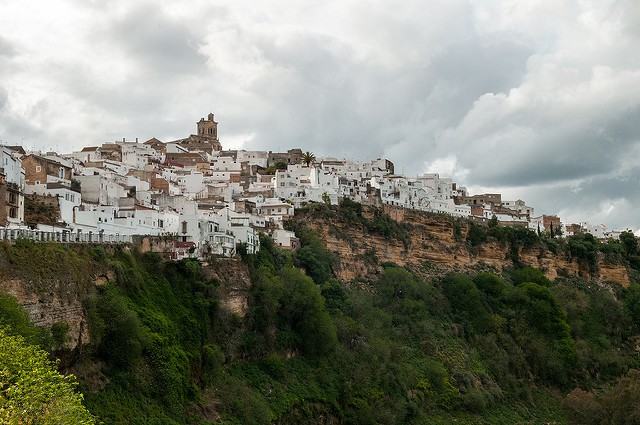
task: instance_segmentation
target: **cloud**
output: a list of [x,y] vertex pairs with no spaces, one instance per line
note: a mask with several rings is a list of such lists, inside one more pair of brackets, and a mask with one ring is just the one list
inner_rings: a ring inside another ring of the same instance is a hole
[[[469,178],[476,183],[489,186],[504,185],[519,186],[571,180],[595,175],[608,174],[620,169],[629,152],[637,150],[639,140],[637,119],[640,103],[638,60],[619,60],[619,55],[611,54],[611,50],[618,51],[618,45],[629,45],[632,41],[621,33],[618,27],[605,20],[603,11],[581,11],[577,25],[566,22],[565,29],[553,35],[558,39],[545,52],[531,55],[527,61],[527,69],[521,84],[507,90],[486,93],[478,98],[459,123],[444,130],[440,141],[435,143],[442,149],[452,149],[459,152],[459,162],[470,170]],[[476,159],[491,156],[490,168]],[[516,22],[524,17],[516,14]],[[581,55],[576,55],[579,46]]]
[[38,1],[29,9],[17,0],[7,0],[0,7],[0,139],[18,144],[23,138],[67,151],[123,137],[176,139],[194,131],[196,120],[210,112],[216,113],[223,146],[276,150],[298,147],[316,154],[364,160],[386,156],[409,176],[433,170],[459,178],[458,184],[480,190],[499,191],[524,199],[539,211],[579,216],[581,211],[607,222],[640,228],[640,220],[627,212],[639,206],[636,187],[640,102],[640,57],[633,54],[640,46],[640,18],[635,0],[614,2],[537,0],[528,2],[443,0],[428,3],[408,0],[400,7],[389,1],[329,1],[301,4],[292,0],[239,1],[223,4],[201,0],[184,3],[64,0],[56,3]]
[[622,178],[615,174],[591,177],[577,183],[574,187],[569,183],[551,183],[544,185],[529,186],[515,189],[528,203],[536,207],[536,213],[552,213],[557,214],[564,220],[571,222],[589,221],[593,224],[605,224],[610,228],[623,229],[630,228],[635,231],[640,230],[640,224],[637,220],[637,200],[640,196],[640,167],[636,166],[628,171],[627,176]]
[[0,61],[5,60],[12,57],[16,55],[16,49],[14,45],[9,41],[7,39],[0,35]]

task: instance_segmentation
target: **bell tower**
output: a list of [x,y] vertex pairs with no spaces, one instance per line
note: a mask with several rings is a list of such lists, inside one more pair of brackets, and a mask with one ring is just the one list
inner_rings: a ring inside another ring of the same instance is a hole
[[197,135],[200,136],[217,140],[217,127],[218,123],[214,119],[214,114],[209,112],[207,119],[202,118],[197,124]]

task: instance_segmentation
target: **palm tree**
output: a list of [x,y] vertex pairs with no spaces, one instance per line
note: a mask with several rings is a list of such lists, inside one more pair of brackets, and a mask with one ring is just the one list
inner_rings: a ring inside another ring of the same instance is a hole
[[301,158],[304,163],[305,163],[308,168],[310,164],[311,163],[315,162],[316,158],[314,154],[308,151],[304,153],[303,153]]

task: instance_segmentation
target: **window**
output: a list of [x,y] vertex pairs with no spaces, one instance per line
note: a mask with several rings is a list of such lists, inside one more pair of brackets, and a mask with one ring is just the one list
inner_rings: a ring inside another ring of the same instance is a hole
[[188,222],[184,221],[182,223],[182,233],[187,233],[187,223]]
[[65,176],[64,170],[65,171],[63,167],[60,167],[59,172],[59,176],[60,178],[64,178]]
[[36,168],[36,172],[40,172],[42,171],[42,167],[38,165],[39,166],[34,167]]

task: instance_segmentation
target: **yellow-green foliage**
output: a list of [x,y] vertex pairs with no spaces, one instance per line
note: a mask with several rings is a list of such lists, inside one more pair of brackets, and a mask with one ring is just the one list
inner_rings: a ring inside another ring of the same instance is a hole
[[10,336],[5,329],[0,328],[0,423],[7,424],[91,424],[95,423],[95,419],[82,404],[82,395],[75,392],[76,380],[72,375],[64,376],[57,372],[56,365],[48,360],[48,354],[35,346],[30,345],[20,336]]

